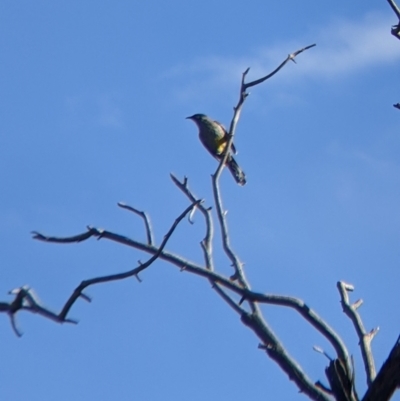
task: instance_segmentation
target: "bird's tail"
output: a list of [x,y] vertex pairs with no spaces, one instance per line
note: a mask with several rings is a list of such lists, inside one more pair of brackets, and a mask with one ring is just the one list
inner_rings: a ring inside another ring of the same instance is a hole
[[242,186],[246,184],[246,179],[245,174],[243,171],[232,156],[231,155],[228,161],[227,160],[227,165],[235,180],[238,184]]

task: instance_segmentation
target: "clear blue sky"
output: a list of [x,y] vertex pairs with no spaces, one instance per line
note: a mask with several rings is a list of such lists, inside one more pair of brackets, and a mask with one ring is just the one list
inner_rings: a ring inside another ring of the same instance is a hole
[[[30,239],[32,230],[54,235],[73,235],[92,225],[144,240],[142,221],[115,206],[121,200],[150,213],[158,244],[177,215],[188,205],[186,200],[169,179],[169,173],[189,177],[192,190],[212,205],[210,177],[217,164],[198,142],[196,127],[184,117],[201,111],[228,125],[237,99],[241,72],[251,66],[249,79],[269,72],[292,51],[315,42],[318,46],[304,53],[266,84],[252,89],[245,105],[235,141],[239,151],[238,160],[247,174],[248,184],[241,189],[225,170],[221,183],[228,215],[232,244],[244,262],[254,290],[300,297],[331,323],[347,343],[357,362],[357,386],[363,394],[365,379],[354,329],[341,311],[335,282],[342,279],[356,285],[354,299],[363,298],[365,302],[360,311],[367,329],[381,327],[372,345],[379,368],[400,333],[399,297],[400,225],[400,112],[391,106],[400,101],[400,42],[390,35],[390,26],[398,22],[385,0],[356,2],[242,1],[58,1],[24,1],[0,3],[0,224],[0,300],[9,300],[8,290],[29,283],[48,307],[58,310],[81,279],[128,270],[147,256],[110,242],[93,240],[75,245],[50,245]],[[305,400],[291,381],[257,348],[258,340],[203,280],[159,261],[143,274],[141,285],[135,279],[89,288],[93,303],[77,302],[70,314],[81,321],[77,326],[59,324],[22,312],[17,319],[24,334],[20,340],[13,333],[6,315],[0,315],[0,399],[5,400],[144,400]],[[325,358],[311,350],[315,344],[334,354],[325,340],[289,310],[268,306],[264,314],[293,356],[297,358],[313,380],[324,380]],[[201,263],[200,242],[205,228],[199,214],[193,227],[184,220],[167,248]],[[229,263],[220,251],[218,235],[215,244],[219,272],[230,274]]]

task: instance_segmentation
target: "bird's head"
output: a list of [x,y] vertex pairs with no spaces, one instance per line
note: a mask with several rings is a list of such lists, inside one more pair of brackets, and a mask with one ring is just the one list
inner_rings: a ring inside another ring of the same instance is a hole
[[198,113],[200,114],[195,114],[191,116],[187,117],[186,118],[191,120],[195,122],[196,124],[200,124],[204,121],[208,119],[208,117],[206,115],[202,114]]

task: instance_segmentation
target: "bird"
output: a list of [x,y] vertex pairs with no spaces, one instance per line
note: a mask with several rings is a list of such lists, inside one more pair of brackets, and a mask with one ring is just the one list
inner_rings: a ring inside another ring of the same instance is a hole
[[[224,126],[220,123],[203,114],[195,114],[186,118],[195,122],[199,130],[199,138],[202,143],[209,153],[219,161],[220,161],[224,153],[224,151],[229,140],[229,136]],[[231,154],[237,154],[234,144],[232,143],[230,151],[226,161],[226,165],[229,169],[235,180],[238,184],[242,186],[246,184],[246,178],[245,174]]]

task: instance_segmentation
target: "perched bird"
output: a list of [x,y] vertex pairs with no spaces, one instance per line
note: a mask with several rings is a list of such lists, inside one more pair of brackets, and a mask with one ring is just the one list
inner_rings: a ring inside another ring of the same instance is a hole
[[[199,129],[199,136],[200,140],[205,147],[217,160],[221,160],[224,151],[229,140],[229,136],[224,126],[218,122],[213,120],[204,114],[194,114],[194,115],[186,118],[195,122]],[[227,159],[226,164],[238,184],[242,185],[246,184],[246,178],[244,173],[231,154],[236,154],[236,150],[233,143],[231,146],[231,151]]]

